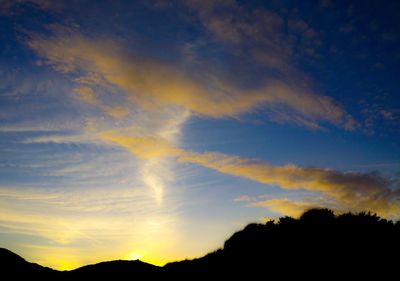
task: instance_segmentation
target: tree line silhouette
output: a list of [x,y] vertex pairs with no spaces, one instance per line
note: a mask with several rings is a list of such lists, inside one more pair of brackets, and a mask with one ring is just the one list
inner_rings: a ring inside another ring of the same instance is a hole
[[152,279],[167,278],[178,280],[188,280],[244,277],[270,280],[290,278],[304,278],[316,280],[356,278],[354,279],[377,277],[381,280],[397,275],[400,251],[400,220],[396,223],[366,212],[356,214],[348,213],[336,215],[329,209],[313,209],[306,212],[298,219],[283,217],[276,221],[270,221],[263,224],[249,224],[244,229],[233,234],[224,244],[222,248],[197,259],[180,261],[167,264],[163,267],[159,267],[139,261],[112,261],[86,266],[70,271],[57,271],[27,262],[20,257],[5,249],[0,250],[0,263],[2,276],[26,277],[53,280],[109,279],[115,280],[148,278]]

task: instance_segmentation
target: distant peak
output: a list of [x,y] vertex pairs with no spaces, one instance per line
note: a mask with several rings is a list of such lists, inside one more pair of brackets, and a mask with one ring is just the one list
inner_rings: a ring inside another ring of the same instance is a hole
[[9,250],[4,248],[0,248],[0,261],[1,263],[13,261],[14,262],[25,262],[27,261],[20,256]]

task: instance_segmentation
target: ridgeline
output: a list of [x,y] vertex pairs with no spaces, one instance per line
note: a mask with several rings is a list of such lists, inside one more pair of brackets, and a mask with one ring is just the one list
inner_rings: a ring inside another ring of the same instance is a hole
[[284,217],[276,221],[270,221],[264,224],[249,224],[242,230],[234,234],[224,243],[223,248],[197,259],[180,261],[166,264],[163,268],[139,261],[111,261],[82,267],[69,271],[58,271],[28,262],[17,255],[5,249],[0,249],[0,261],[2,280],[18,280],[22,278],[34,280],[133,280],[167,278],[178,280],[217,279],[236,278],[240,277],[273,280],[288,278],[303,278],[324,280],[333,278],[340,279],[371,277],[396,279],[400,251],[400,222],[395,223],[369,213],[352,214],[348,213],[336,216],[333,212],[327,209],[313,209],[306,212],[298,219]]

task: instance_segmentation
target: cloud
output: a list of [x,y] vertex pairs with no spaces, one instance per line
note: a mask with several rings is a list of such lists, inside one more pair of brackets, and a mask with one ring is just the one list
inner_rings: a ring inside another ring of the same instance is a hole
[[9,133],[28,132],[48,131],[57,131],[60,129],[56,129],[54,126],[53,128],[49,126],[39,126],[35,124],[35,125],[28,126],[30,125],[21,124],[23,125],[14,125],[4,126],[0,127],[0,132],[3,133]]
[[[318,48],[323,44],[315,29],[302,18],[285,18],[275,12],[263,7],[251,8],[236,1],[231,1],[183,1],[186,5],[194,11],[203,27],[213,39],[224,46],[224,50],[228,52],[241,66],[245,63],[249,64],[251,68],[263,66],[263,69],[267,68],[269,77],[280,77],[287,84],[275,92],[277,99],[269,99],[266,104],[283,104],[288,107],[274,106],[269,115],[272,120],[282,123],[292,123],[312,129],[321,129],[319,121],[326,121],[348,130],[356,129],[358,124],[342,107],[329,98],[314,92],[312,88],[312,79],[305,73],[298,69],[296,58],[319,58]],[[266,95],[271,95],[268,88],[264,88]],[[300,106],[308,113],[298,112]],[[289,93],[285,88],[289,85],[291,89]],[[333,111],[339,115],[334,117]]]
[[236,198],[233,199],[234,202],[248,202],[252,200],[248,195],[244,195],[240,196]]
[[207,153],[201,154],[189,152],[184,152],[178,159],[178,161],[198,164],[211,169],[227,174],[238,176],[269,185],[276,185],[284,189],[294,190],[301,189],[307,190],[313,192],[319,192],[331,199],[335,200],[339,204],[340,208],[355,210],[370,210],[383,216],[392,217],[398,216],[400,209],[399,203],[400,197],[400,192],[391,189],[392,181],[375,174],[367,174],[351,172],[342,172],[330,169],[316,168],[304,168],[291,164],[284,166],[275,166],[265,163],[241,158],[218,153]]
[[92,105],[96,105],[98,102],[94,93],[92,89],[88,87],[84,86],[76,88],[74,90],[75,97],[84,102]]
[[283,189],[294,190],[304,190],[320,193],[328,199],[333,201],[338,205],[338,209],[344,209],[360,211],[369,210],[386,217],[397,217],[400,212],[400,190],[391,189],[395,183],[377,174],[350,172],[343,172],[331,169],[299,167],[295,165],[275,166],[264,162],[213,152],[198,153],[177,148],[170,146],[165,139],[146,136],[122,135],[114,130],[98,135],[101,139],[114,143],[127,149],[138,157],[151,159],[159,156],[175,158],[178,162],[196,164],[225,174],[242,177],[250,180],[269,185],[276,185]]
[[225,49],[242,62],[245,61],[254,65],[262,65],[272,71],[269,75],[283,75],[287,81],[295,81],[295,83],[309,83],[310,79],[296,67],[296,58],[300,56],[302,57],[315,58],[319,56],[318,50],[322,43],[315,29],[303,19],[283,16],[275,11],[270,10],[265,7],[250,7],[234,0],[232,1],[183,1],[186,5],[194,11],[203,27],[214,40],[224,45]]
[[291,45],[283,33],[284,25],[284,19],[277,14],[265,9],[255,9],[254,11],[248,12],[235,1],[185,1],[185,4],[196,12],[201,23],[212,36],[218,41],[232,48],[234,53],[242,55],[244,53],[249,54],[273,69],[284,71],[292,68],[289,61],[293,50]]
[[288,27],[294,31],[298,32],[303,33],[305,37],[311,38],[316,36],[316,31],[311,27],[305,21],[301,20],[291,20],[291,18],[288,22]]
[[79,130],[79,124],[73,120],[67,120],[59,118],[55,120],[44,120],[40,122],[33,120],[16,122],[12,124],[0,126],[0,133],[23,133],[44,132],[51,132],[56,133],[54,132],[68,131]]
[[105,106],[103,109],[106,114],[115,119],[121,119],[125,117],[129,114],[129,109],[124,107],[122,107],[116,106],[118,107]]
[[275,198],[273,199],[255,202],[250,204],[250,206],[257,207],[266,207],[270,210],[279,214],[289,216],[296,218],[302,215],[305,211],[319,206],[311,203],[296,201],[298,202],[292,201],[286,198]]
[[[348,129],[355,128],[355,122],[349,114],[329,97],[316,94],[308,87],[270,80],[260,87],[243,89],[222,80],[218,77],[198,74],[194,77],[165,62],[149,58],[138,57],[123,51],[121,46],[109,41],[100,41],[91,39],[73,31],[68,30],[57,31],[61,28],[56,28],[56,35],[52,37],[45,37],[34,34],[27,44],[33,49],[58,71],[75,74],[83,72],[87,74],[74,79],[79,83],[85,84],[79,90],[81,99],[89,103],[95,103],[95,97],[88,87],[100,83],[116,86],[123,93],[131,104],[146,110],[158,110],[164,106],[184,108],[194,114],[216,118],[227,117],[234,117],[244,113],[262,109],[273,115],[275,111],[286,117],[280,119],[313,128],[318,127],[320,122],[325,122]],[[107,113],[111,112],[105,108]]]
[[140,159],[139,175],[143,183],[153,191],[155,200],[160,204],[162,204],[165,186],[174,180],[173,170],[174,162],[169,159],[171,155],[178,155],[179,149],[172,148],[170,144],[177,144],[181,132],[181,128],[184,123],[190,116],[188,111],[166,110],[156,113],[138,115],[137,118],[142,118],[137,126],[129,128],[119,129],[115,129],[101,132],[96,135],[97,139],[116,144],[129,150]]
[[391,121],[395,121],[400,119],[399,118],[400,109],[383,109],[379,111],[381,115],[385,120]]
[[[133,250],[143,252],[145,261],[165,264],[168,252],[168,259],[181,258],[176,250],[180,236],[177,230],[178,219],[174,214],[174,207],[170,206],[168,210],[154,207],[154,201],[148,195],[145,189],[133,188],[108,188],[92,190],[75,189],[71,188],[66,190],[11,187],[2,187],[0,189],[0,233],[2,240],[11,247],[20,236],[28,236],[32,238],[29,242],[18,246],[19,250],[32,261],[39,262],[44,265],[59,269],[71,269],[75,267],[111,259],[117,259]],[[69,254],[59,249],[70,249]],[[157,244],[153,241],[163,241]],[[9,236],[13,237],[10,242]],[[92,255],[84,254],[88,252]]]
[[34,7],[43,10],[56,10],[54,11],[61,9],[63,6],[63,1],[40,0],[16,0],[18,1],[12,0],[1,0],[0,3],[0,14],[11,15],[17,14],[19,10],[18,8],[23,5],[30,5],[27,7],[31,8]]
[[134,137],[130,136],[132,134],[126,135],[122,134],[117,130],[112,130],[104,132],[98,134],[98,137],[103,140],[116,144],[129,150],[136,156],[143,159],[149,159],[153,158],[175,156],[180,154],[180,150],[170,147],[169,143],[164,139],[154,136],[138,136]]
[[50,135],[35,137],[30,137],[23,140],[22,143],[26,144],[43,143],[55,143],[59,144],[80,143],[89,143],[97,141],[93,137],[89,135],[77,134],[73,134],[71,135]]
[[376,126],[379,122],[380,124],[384,122],[388,125],[385,129],[387,132],[391,130],[391,126],[393,126],[393,129],[397,132],[398,127],[400,119],[400,108],[393,107],[389,106],[385,103],[379,102],[370,103],[365,101],[360,101],[361,109],[361,114],[363,115],[364,123],[363,129],[366,133],[371,135],[375,133]]

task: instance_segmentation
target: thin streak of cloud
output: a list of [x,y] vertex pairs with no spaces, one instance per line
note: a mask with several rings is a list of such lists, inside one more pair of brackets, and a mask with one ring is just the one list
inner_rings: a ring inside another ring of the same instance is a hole
[[233,199],[234,202],[247,202],[252,201],[252,197],[251,199],[248,195],[242,195]]
[[121,119],[125,117],[129,114],[129,109],[125,107],[121,107],[119,106],[115,107],[109,106],[105,106],[103,109],[106,114],[111,117],[115,119]]
[[167,157],[175,158],[179,163],[192,163],[230,175],[242,177],[254,181],[269,185],[276,185],[283,189],[294,190],[302,189],[313,192],[318,192],[337,203],[340,208],[361,211],[370,210],[386,217],[397,217],[400,212],[399,202],[400,198],[400,191],[392,189],[394,183],[388,179],[376,174],[367,173],[347,172],[321,168],[304,168],[291,164],[284,166],[276,166],[262,162],[224,154],[211,152],[199,153],[188,151],[170,146],[165,139],[153,137],[121,135],[118,131],[108,131],[97,135],[103,140],[114,143],[127,149],[140,158]]
[[22,122],[6,125],[0,126],[0,133],[19,133],[40,132],[54,132],[52,133],[59,132],[72,131],[76,130],[80,128],[78,122],[70,122],[63,120],[56,120],[52,122],[41,121],[43,122],[31,121],[33,122]]
[[284,215],[290,216],[296,218],[308,210],[319,206],[315,204],[307,202],[295,201],[290,200],[286,198],[275,198],[273,199],[255,202],[250,204],[250,206],[255,207],[265,207],[274,212],[279,214]]
[[46,136],[34,137],[27,138],[21,142],[25,144],[44,143],[55,143],[59,144],[80,143],[92,143],[96,141],[93,137],[94,136],[78,134],[76,135],[48,135]]

